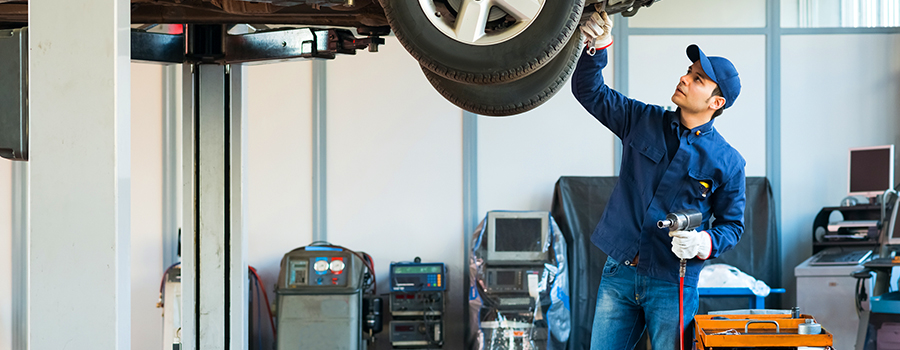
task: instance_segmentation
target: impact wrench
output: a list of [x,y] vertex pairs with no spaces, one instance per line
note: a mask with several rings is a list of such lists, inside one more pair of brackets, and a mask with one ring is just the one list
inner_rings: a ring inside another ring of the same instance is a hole
[[[702,214],[698,211],[694,209],[688,209],[667,214],[665,219],[657,222],[660,229],[664,228],[668,228],[670,232],[694,230],[702,224]],[[680,279],[679,286],[679,349],[684,350],[684,344],[683,339],[684,333],[683,308],[684,296],[683,298],[684,279],[686,267],[686,259],[680,259],[679,275]]]

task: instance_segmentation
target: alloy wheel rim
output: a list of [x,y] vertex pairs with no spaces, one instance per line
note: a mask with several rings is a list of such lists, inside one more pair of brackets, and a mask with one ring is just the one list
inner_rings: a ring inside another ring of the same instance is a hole
[[[456,41],[469,45],[484,46],[498,44],[509,40],[520,34],[536,20],[545,4],[546,0],[453,0],[449,3],[439,3],[435,0],[418,0],[425,15],[434,26],[445,35]],[[455,5],[451,13],[450,5]]]

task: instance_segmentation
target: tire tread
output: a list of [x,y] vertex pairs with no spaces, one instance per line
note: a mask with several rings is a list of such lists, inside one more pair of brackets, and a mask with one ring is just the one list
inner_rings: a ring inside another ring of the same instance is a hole
[[[556,57],[556,59],[566,59],[561,73],[539,93],[526,99],[511,103],[496,105],[463,97],[456,93],[454,84],[449,84],[438,75],[423,67],[426,77],[435,89],[446,99],[455,105],[465,110],[484,116],[507,116],[522,113],[533,109],[544,103],[556,94],[572,74],[582,51],[580,47],[566,57]],[[579,38],[571,38],[578,41],[581,34],[575,33]],[[561,50],[560,55],[566,54],[566,50]],[[501,88],[499,86],[489,88]]]
[[[522,65],[504,70],[500,70],[487,74],[479,74],[457,71],[446,66],[414,49],[414,45],[402,31],[393,30],[396,37],[411,55],[415,59],[425,68],[448,79],[464,83],[486,85],[503,83],[520,79],[545,65],[549,60],[553,59],[566,43],[568,39],[575,31],[579,23],[584,5],[584,0],[576,0],[569,14],[569,18],[563,30],[554,38],[553,43],[538,56]],[[380,0],[391,28],[398,28],[397,17],[391,4],[391,0]],[[401,1],[417,1],[415,0],[397,0]]]

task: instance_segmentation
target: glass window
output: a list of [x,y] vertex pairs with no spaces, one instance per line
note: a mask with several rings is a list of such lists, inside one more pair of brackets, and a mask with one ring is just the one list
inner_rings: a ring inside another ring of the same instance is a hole
[[629,27],[640,28],[761,28],[766,26],[766,0],[732,0],[728,1],[716,0],[663,0],[654,3],[649,7],[642,7],[635,16],[629,19]]
[[900,0],[781,0],[781,26],[787,28],[830,28],[843,27],[850,28],[873,27],[900,27]]

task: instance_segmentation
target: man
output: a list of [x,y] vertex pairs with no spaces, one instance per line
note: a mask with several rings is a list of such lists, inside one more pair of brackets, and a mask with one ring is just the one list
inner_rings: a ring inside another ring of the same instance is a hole
[[[572,80],[573,92],[584,108],[622,140],[623,148],[620,176],[603,215],[590,240],[609,256],[604,267],[597,298],[590,349],[632,349],[647,329],[653,349],[679,349],[679,260],[688,258],[684,286],[684,319],[686,349],[690,349],[690,323],[698,307],[697,281],[704,260],[716,257],[735,246],[742,234],[745,191],[744,159],[713,127],[713,119],[733,104],[741,89],[738,74],[730,61],[721,57],[707,57],[695,44],[687,47],[687,55],[692,63],[679,81],[671,99],[678,107],[676,111],[667,111],[661,106],[647,104],[627,97],[605,85],[601,71],[607,64],[607,49],[612,43],[612,22],[605,12],[595,13],[581,28],[588,40],[588,51],[579,58]],[[702,224],[697,230],[669,232],[656,226],[669,212],[695,208],[702,213]]]

